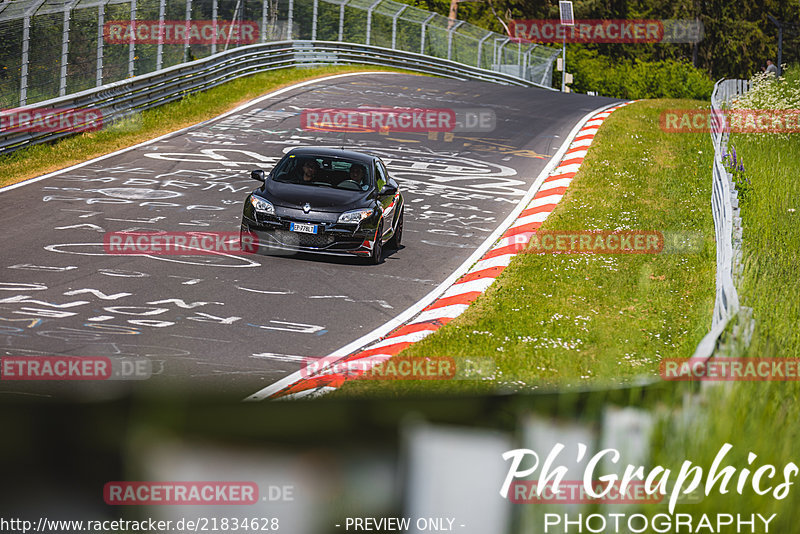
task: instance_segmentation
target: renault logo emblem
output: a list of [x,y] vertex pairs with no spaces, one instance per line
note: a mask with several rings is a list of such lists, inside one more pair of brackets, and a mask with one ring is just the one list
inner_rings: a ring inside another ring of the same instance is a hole
[[309,203],[305,203],[303,206],[303,210],[306,214],[310,212],[311,208],[311,206]]

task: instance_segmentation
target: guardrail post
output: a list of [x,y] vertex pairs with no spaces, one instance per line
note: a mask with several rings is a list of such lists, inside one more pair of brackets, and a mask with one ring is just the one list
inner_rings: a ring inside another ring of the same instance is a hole
[[212,47],[211,51],[212,55],[216,54],[217,50],[217,29],[218,7],[218,0],[212,0],[212,25],[214,32],[212,39]]
[[531,65],[531,55],[534,48],[534,45],[529,45],[527,49],[524,54],[523,73],[523,78],[532,80],[532,71],[531,72],[531,77],[528,79],[527,72]]
[[183,62],[187,62],[189,60],[190,38],[191,18],[192,0],[186,0],[185,11],[185,36],[184,45]]
[[165,8],[166,0],[159,0],[159,28],[157,50],[156,66],[156,70],[161,70],[163,63],[163,52],[164,30]]
[[375,2],[368,8],[367,13],[366,33],[365,40],[365,44],[369,45],[371,36],[372,17],[372,13],[374,9],[382,0],[375,0]]
[[268,0],[262,0],[262,10],[261,33],[261,43],[265,43],[266,41],[267,15],[268,16]]
[[458,21],[456,24],[452,24],[448,30],[448,40],[447,59],[449,60],[451,59],[452,47],[453,33],[466,21]]
[[479,40],[478,46],[477,57],[476,67],[481,67],[482,55],[482,51],[483,43],[489,38],[493,35],[493,32],[488,32],[483,38]]
[[67,71],[69,34],[71,10],[71,3],[65,9],[63,13],[62,38],[60,70],[59,96],[66,96]]
[[421,26],[421,38],[420,53],[424,55],[425,43],[426,33],[426,29],[428,22],[434,18],[436,14],[432,13],[431,15],[424,20]]
[[39,0],[25,11],[23,21],[23,38],[21,56],[20,100],[19,106],[25,106],[27,102],[28,76],[29,70],[30,34],[31,18],[39,8],[43,4],[45,0]]
[[289,0],[289,12],[286,16],[286,38],[291,41],[292,39],[292,32],[294,21],[294,0]]
[[500,72],[503,58],[503,50],[505,46],[510,40],[510,38],[505,38],[499,49],[497,49],[497,41],[500,39],[495,39],[495,47],[496,51],[495,56],[496,60],[495,63],[497,66],[497,72]]
[[312,24],[312,28],[311,39],[316,41],[317,35],[318,13],[318,0],[313,0]]
[[96,86],[101,86],[103,77],[103,60],[104,38],[104,27],[105,3],[101,3],[98,7],[98,33],[96,57]]
[[136,31],[135,27],[137,7],[136,0],[131,0],[130,14],[131,28],[131,36],[129,44],[129,54],[128,77],[133,77],[135,73],[135,67],[134,63],[135,59],[135,37]]
[[25,106],[27,99],[28,64],[29,64],[30,31],[30,16],[25,16],[23,23],[23,28],[21,66],[20,97],[20,106]]
[[349,0],[344,0],[340,6],[339,29],[338,37],[338,41],[343,41],[344,18],[345,12],[345,7]]
[[394,51],[396,48],[397,22],[398,18],[404,10],[408,8],[408,5],[404,5],[393,15],[392,26],[392,43],[391,47]]

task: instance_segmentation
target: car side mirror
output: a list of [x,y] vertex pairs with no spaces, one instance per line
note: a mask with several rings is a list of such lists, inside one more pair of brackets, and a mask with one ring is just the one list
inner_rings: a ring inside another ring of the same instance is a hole
[[397,193],[398,188],[396,186],[386,183],[379,192],[379,196],[384,196],[393,195]]
[[264,170],[259,169],[251,171],[251,178],[258,181],[263,182],[267,181],[266,180],[266,175]]

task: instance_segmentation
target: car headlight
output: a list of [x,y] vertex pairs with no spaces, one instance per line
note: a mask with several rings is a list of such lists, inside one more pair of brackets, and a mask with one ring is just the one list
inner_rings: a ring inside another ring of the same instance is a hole
[[250,201],[253,206],[257,212],[260,212],[273,215],[275,214],[275,210],[273,205],[269,202],[260,198],[255,196],[251,196]]
[[373,210],[365,209],[358,210],[354,210],[345,212],[340,215],[338,219],[338,223],[359,223],[373,214]]

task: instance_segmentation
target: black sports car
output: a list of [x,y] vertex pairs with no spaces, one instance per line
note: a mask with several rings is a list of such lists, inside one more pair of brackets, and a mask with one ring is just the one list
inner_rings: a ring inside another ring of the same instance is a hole
[[264,183],[248,196],[244,204],[241,232],[255,235],[258,253],[270,253],[285,251],[364,256],[375,264],[380,263],[384,244],[398,249],[402,238],[404,202],[397,183],[388,175],[385,164],[376,156],[342,149],[305,147],[293,149],[283,157],[267,176],[263,170],[252,170],[251,177]]

